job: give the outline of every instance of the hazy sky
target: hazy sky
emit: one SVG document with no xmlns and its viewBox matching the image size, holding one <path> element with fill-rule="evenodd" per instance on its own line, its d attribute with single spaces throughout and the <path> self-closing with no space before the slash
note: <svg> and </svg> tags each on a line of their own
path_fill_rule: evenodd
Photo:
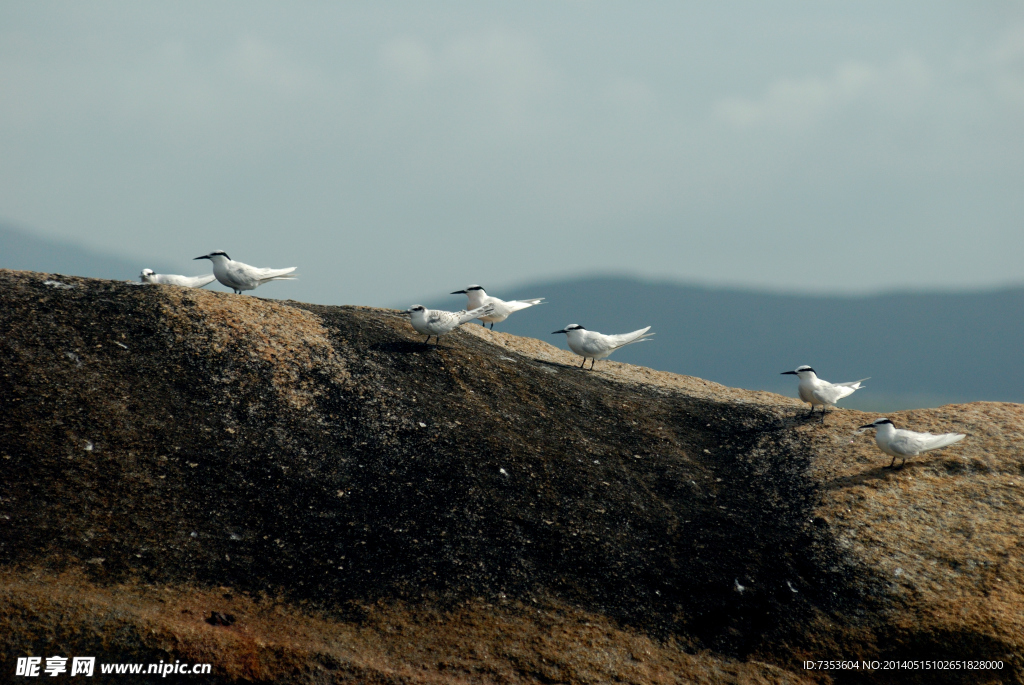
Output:
<svg viewBox="0 0 1024 685">
<path fill-rule="evenodd" d="M 388 304 L 428 300 L 477 281 L 492 289 L 539 278 L 611 272 L 698 282 L 817 292 L 862 292 L 894 288 L 975 287 L 1024 282 L 1024 2 L 613 2 L 519 0 L 515 2 L 67 2 L 0 3 L 0 221 L 144 261 L 158 256 L 189 274 L 209 269 L 190 258 L 217 248 L 253 265 L 300 267 L 301 281 L 268 286 L 258 294 L 333 303 Z"/>
</svg>

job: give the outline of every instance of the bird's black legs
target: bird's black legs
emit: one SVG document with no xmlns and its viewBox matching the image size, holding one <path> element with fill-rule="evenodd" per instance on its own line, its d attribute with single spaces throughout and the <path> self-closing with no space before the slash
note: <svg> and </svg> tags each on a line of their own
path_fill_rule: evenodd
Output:
<svg viewBox="0 0 1024 685">
<path fill-rule="evenodd" d="M 889 468 L 894 470 L 898 470 L 903 468 L 906 462 L 906 458 L 905 457 L 902 459 L 900 467 L 894 467 L 896 456 L 894 456 L 891 462 L 888 466 L 883 468 Z"/>
<path fill-rule="evenodd" d="M 592 364 L 590 370 L 593 370 L 596 363 L 596 358 L 592 358 Z"/>
<path fill-rule="evenodd" d="M 587 357 L 584 357 L 580 367 L 578 368 L 582 369 L 585 366 L 586 358 Z"/>
<path fill-rule="evenodd" d="M 824 404 L 822 409 L 821 416 L 821 423 L 824 423 L 827 408 Z"/>
<path fill-rule="evenodd" d="M 494 326 L 494 325 L 493 321 L 490 325 L 490 330 L 493 330 Z"/>
</svg>

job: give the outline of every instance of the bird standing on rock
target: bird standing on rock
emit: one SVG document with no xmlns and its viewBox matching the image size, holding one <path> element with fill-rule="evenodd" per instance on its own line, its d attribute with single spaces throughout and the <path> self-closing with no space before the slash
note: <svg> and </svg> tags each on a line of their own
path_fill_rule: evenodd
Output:
<svg viewBox="0 0 1024 685">
<path fill-rule="evenodd" d="M 297 277 L 291 273 L 298 267 L 292 267 L 280 269 L 255 267 L 231 260 L 227 253 L 222 250 L 218 250 L 194 259 L 211 259 L 215 278 L 222 284 L 233 289 L 236 294 L 240 294 L 244 290 L 252 290 L 265 283 L 276 280 L 291 280 Z"/>
<path fill-rule="evenodd" d="M 492 331 L 495 323 L 502 322 L 515 312 L 541 303 L 546 298 L 540 298 L 521 300 L 506 301 L 488 295 L 482 286 L 473 284 L 462 290 L 453 292 L 450 294 L 466 294 L 468 299 L 467 309 L 473 309 L 490 304 L 495 306 L 492 314 L 479 318 L 484 325 L 489 323 Z"/>
<path fill-rule="evenodd" d="M 445 334 L 463 324 L 476 318 L 490 314 L 493 310 L 493 305 L 487 305 L 468 311 L 451 312 L 440 310 L 430 310 L 421 305 L 414 305 L 402 313 L 410 316 L 412 326 L 418 332 L 427 336 L 425 343 L 429 342 L 431 336 L 436 337 L 435 344 L 439 343 L 440 336 Z"/>
<path fill-rule="evenodd" d="M 904 465 L 908 456 L 917 456 L 923 453 L 939 449 L 956 443 L 966 438 L 965 434 L 955 433 L 938 434 L 923 433 L 902 429 L 897 429 L 891 420 L 887 418 L 880 418 L 869 424 L 860 426 L 858 430 L 876 429 L 875 441 L 877 446 L 885 453 L 893 457 L 892 461 L 886 468 L 893 468 L 896 457 L 902 457 L 901 469 Z"/>
<path fill-rule="evenodd" d="M 590 331 L 577 324 L 571 324 L 562 329 L 551 334 L 567 334 L 567 344 L 573 352 L 583 357 L 582 370 L 587 358 L 592 358 L 592 371 L 597 359 L 605 359 L 614 351 L 626 345 L 647 340 L 655 333 L 647 333 L 651 326 L 628 333 L 622 334 L 607 335 L 594 331 Z"/>
<path fill-rule="evenodd" d="M 190 277 L 181 275 L 165 274 L 157 274 L 151 269 L 145 268 L 140 274 L 140 279 L 142 283 L 151 284 L 166 284 L 192 288 L 200 288 L 210 283 L 215 279 L 215 275 L 207 275 Z"/>
<path fill-rule="evenodd" d="M 814 369 L 808 365 L 803 365 L 792 371 L 782 372 L 782 375 L 795 375 L 799 377 L 798 393 L 801 400 L 810 404 L 812 415 L 816 406 L 822 406 L 822 423 L 828 406 L 834 406 L 838 400 L 848 396 L 862 387 L 861 384 L 866 378 L 851 382 L 833 384 L 817 377 Z"/>
</svg>

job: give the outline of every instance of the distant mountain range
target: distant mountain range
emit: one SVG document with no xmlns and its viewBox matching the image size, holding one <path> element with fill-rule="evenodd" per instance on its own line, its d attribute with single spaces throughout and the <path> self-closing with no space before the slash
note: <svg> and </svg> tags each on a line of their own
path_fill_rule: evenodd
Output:
<svg viewBox="0 0 1024 685">
<path fill-rule="evenodd" d="M 723 289 L 611 276 L 540 282 L 490 292 L 505 299 L 546 297 L 547 303 L 521 312 L 495 327 L 501 331 L 538 338 L 565 348 L 565 337 L 550 334 L 573 322 L 601 332 L 628 332 L 651 324 L 654 340 L 617 351 L 613 359 L 699 377 L 736 387 L 767 390 L 795 397 L 795 378 L 779 374 L 802 364 L 812 364 L 822 378 L 839 382 L 871 376 L 864 388 L 842 402 L 843 406 L 879 411 L 979 400 L 1024 402 L 1024 287 L 969 293 L 897 293 L 854 297 L 778 294 L 736 289 Z M 124 280 L 137 278 L 141 265 L 0 225 L 0 267 Z M 452 295 L 424 304 L 452 310 L 464 307 L 466 297 Z M 155 261 L 144 265 L 165 272 L 167 268 Z M 468 284 L 453 284 L 453 290 Z"/>
<path fill-rule="evenodd" d="M 64 274 L 118 280 L 137 279 L 143 266 L 159 271 L 167 271 L 158 263 L 140 265 L 120 258 L 98 253 L 81 246 L 71 243 L 49 240 L 18 229 L 0 224 L 0 268 Z"/>
<path fill-rule="evenodd" d="M 854 297 L 777 294 L 744 290 L 720 289 L 618 277 L 597 277 L 581 279 L 541 282 L 489 293 L 506 299 L 546 297 L 548 302 L 513 315 L 495 330 L 539 338 L 565 348 L 565 336 L 550 334 L 573 322 L 607 334 L 625 332 L 651 325 L 656 334 L 652 341 L 630 346 L 614 354 L 613 359 L 699 377 L 736 387 L 767 390 L 795 397 L 795 377 L 779 375 L 802 364 L 812 364 L 822 378 L 838 382 L 870 377 L 864 389 L 842 402 L 842 406 L 880 411 L 980 400 L 1024 402 L 1024 287 L 969 293 L 897 293 Z M 453 296 L 430 304 L 456 310 L 465 305 L 465 296 Z"/>
</svg>

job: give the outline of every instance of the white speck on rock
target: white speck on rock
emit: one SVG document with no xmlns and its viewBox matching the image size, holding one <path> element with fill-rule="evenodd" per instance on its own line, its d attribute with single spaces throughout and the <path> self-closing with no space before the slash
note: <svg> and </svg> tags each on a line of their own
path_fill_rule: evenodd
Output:
<svg viewBox="0 0 1024 685">
<path fill-rule="evenodd" d="M 74 289 L 75 285 L 62 283 L 58 281 L 52 280 L 46 280 L 43 284 L 47 286 L 59 289 L 65 289 L 63 290 Z"/>
<path fill-rule="evenodd" d="M 418 426 L 422 428 L 426 428 L 427 426 L 428 425 L 423 422 L 418 422 Z"/>
<path fill-rule="evenodd" d="M 504 468 L 499 468 L 499 472 L 504 476 L 508 477 L 509 474 L 507 472 Z"/>
</svg>

